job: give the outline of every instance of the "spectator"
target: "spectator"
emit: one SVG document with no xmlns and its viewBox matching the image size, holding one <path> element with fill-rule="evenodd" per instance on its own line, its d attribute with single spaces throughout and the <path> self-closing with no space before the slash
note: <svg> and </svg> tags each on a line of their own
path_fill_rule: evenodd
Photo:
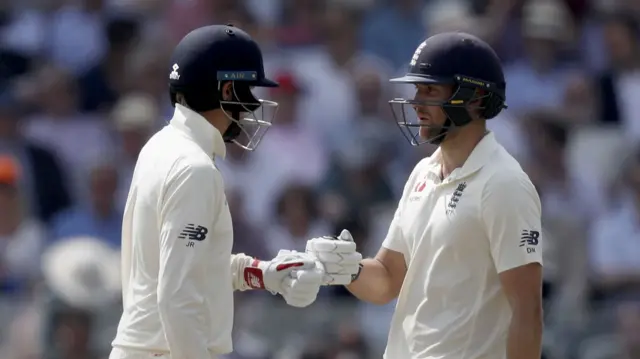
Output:
<svg viewBox="0 0 640 359">
<path fill-rule="evenodd" d="M 98 118 L 86 114 L 79 111 L 79 96 L 77 82 L 70 74 L 58 68 L 50 66 L 42 66 L 32 80 L 31 102 L 37 106 L 38 112 L 26 119 L 22 127 L 25 137 L 51 150 L 60 158 L 75 192 L 82 191 L 81 177 L 93 160 L 110 151 L 112 144 L 107 123 Z"/>
<path fill-rule="evenodd" d="M 101 11 L 103 6 L 104 0 L 85 0 L 78 3 L 65 2 L 49 14 L 44 29 L 45 33 L 44 52 L 56 66 L 75 74 L 80 74 L 97 64 L 106 51 L 105 19 Z"/>
<path fill-rule="evenodd" d="M 119 176 L 117 196 L 118 208 L 124 210 L 125 205 L 136 161 L 143 146 L 155 131 L 159 116 L 159 112 L 155 102 L 152 97 L 142 93 L 133 93 L 125 95 L 117 102 L 112 111 L 111 116 L 111 120 L 116 131 L 116 140 L 119 146 L 116 151 L 115 155 L 118 159 L 117 163 Z"/>
<path fill-rule="evenodd" d="M 524 17 L 521 31 L 526 53 L 525 59 L 520 60 L 505 68 L 505 75 L 507 83 L 507 96 L 510 110 L 522 111 L 559 106 L 565 90 L 569 69 L 562 62 L 561 54 L 564 47 L 572 38 L 568 37 L 572 30 L 568 10 L 563 2 L 551 0 L 538 1 L 534 0 L 528 0 L 524 8 Z"/>
<path fill-rule="evenodd" d="M 640 69 L 640 62 L 639 58 L 640 50 L 638 39 L 639 29 L 637 19 L 630 14 L 614 13 L 603 17 L 603 34 L 606 52 L 609 56 L 609 67 L 599 78 L 599 91 L 601 103 L 599 121 L 605 123 L 618 123 L 630 138 L 636 141 L 640 139 L 640 122 L 637 111 L 640 110 L 637 106 L 636 96 L 640 91 L 640 81 L 637 74 Z"/>
<path fill-rule="evenodd" d="M 96 112 L 101 113 L 108 112 L 110 107 L 114 105 L 119 96 L 119 93 L 125 90 L 127 77 L 123 75 L 129 55 L 139 38 L 140 24 L 135 20 L 127 18 L 110 20 L 105 26 L 108 45 L 105 56 L 101 58 L 101 61 L 80 75 L 78 82 L 80 97 L 80 109 L 84 112 Z"/>
<path fill-rule="evenodd" d="M 356 116 L 357 112 L 357 101 L 354 80 L 354 76 L 357 70 L 363 68 L 374 68 L 379 72 L 381 77 L 387 78 L 391 71 L 387 62 L 358 48 L 358 27 L 362 15 L 356 10 L 349 8 L 343 2 L 329 7 L 322 13 L 322 33 L 321 46 L 307 51 L 298 51 L 291 59 L 291 68 L 300 84 L 305 88 L 305 95 L 301 98 L 299 119 L 317 134 L 318 138 L 332 148 L 339 147 L 341 143 L 334 143 L 335 139 Z"/>
<path fill-rule="evenodd" d="M 593 285 L 598 298 L 604 303 L 614 300 L 626 298 L 640 298 L 640 249 L 640 230 L 638 213 L 640 209 L 640 154 L 636 151 L 626 164 L 621 180 L 617 187 L 617 198 L 609 213 L 594 221 L 589 244 L 589 260 L 593 276 Z"/>
<path fill-rule="evenodd" d="M 278 251 L 283 248 L 300 251 L 304 251 L 307 239 L 328 234 L 330 228 L 317 216 L 317 205 L 312 189 L 303 185 L 288 185 L 283 191 L 276 204 L 276 214 L 275 223 L 268 229 L 266 239 L 271 255 L 277 255 Z"/>
<path fill-rule="evenodd" d="M 389 204 L 393 197 L 393 192 L 389 183 L 378 160 L 385 149 L 381 148 L 379 143 L 359 140 L 354 133 L 354 139 L 337 151 L 333 159 L 331 168 L 327 173 L 320 189 L 321 196 L 320 200 L 322 215 L 331 220 L 348 217 L 374 210 L 378 207 L 383 207 Z"/>
<path fill-rule="evenodd" d="M 94 318 L 90 313 L 72 308 L 63 308 L 53 313 L 53 325 L 52 332 L 54 346 L 49 351 L 45 352 L 43 359 L 100 359 L 101 357 L 95 352 L 91 346 L 91 333 L 93 332 Z"/>
<path fill-rule="evenodd" d="M 621 348 L 620 359 L 632 359 L 640 357 L 640 301 L 628 301 L 621 304 L 617 307 L 617 327 L 621 341 Z"/>
<path fill-rule="evenodd" d="M 280 83 L 280 87 L 270 92 L 270 98 L 279 104 L 275 125 L 271 127 L 260 143 L 260 149 L 249 160 L 250 175 L 252 179 L 244 190 L 247 197 L 251 199 L 252 207 L 246 208 L 248 215 L 258 223 L 271 221 L 271 211 L 277 201 L 276 194 L 281 192 L 288 183 L 295 182 L 313 187 L 319 184 L 327 170 L 328 160 L 328 150 L 308 124 L 300 118 L 300 97 L 304 95 L 304 90 L 293 75 L 288 73 L 282 73 L 275 78 Z M 268 110 L 262 109 L 257 111 L 258 115 L 273 116 Z"/>
<path fill-rule="evenodd" d="M 58 212 L 70 206 L 71 202 L 69 188 L 65 183 L 66 177 L 55 155 L 45 148 L 35 144 L 31 141 L 24 138 L 19 131 L 18 125 L 21 118 L 20 104 L 9 92 L 0 93 L 0 154 L 9 155 L 16 159 L 21 169 L 21 179 L 19 185 L 21 194 L 24 200 L 23 209 L 27 214 L 43 222 L 47 222 Z"/>
<path fill-rule="evenodd" d="M 379 1 L 379 5 L 367 14 L 363 23 L 361 35 L 362 49 L 387 60 L 396 68 L 402 66 L 407 63 L 417 44 L 424 40 L 426 32 L 422 16 L 422 2 L 417 0 Z"/>
<path fill-rule="evenodd" d="M 546 356 L 567 359 L 636 359 L 636 303 L 640 292 L 640 253 L 636 220 L 638 197 L 637 158 L 624 163 L 623 176 L 617 176 L 624 152 L 640 143 L 638 26 L 639 2 L 626 0 L 326 0 L 84 0 L 78 1 L 0 0 L 0 159 L 10 158 L 10 168 L 19 168 L 17 180 L 0 180 L 0 293 L 0 359 L 43 359 L 106 358 L 120 308 L 102 307 L 100 313 L 87 313 L 53 303 L 40 284 L 40 244 L 66 244 L 57 237 L 92 234 L 113 249 L 119 248 L 122 207 L 137 156 L 143 143 L 172 113 L 166 86 L 171 64 L 167 56 L 176 40 L 199 25 L 231 22 L 250 33 L 263 48 L 266 74 L 279 75 L 279 89 L 254 89 L 257 96 L 280 102 L 276 120 L 256 152 L 250 154 L 229 143 L 226 158 L 215 163 L 225 173 L 227 201 L 234 216 L 234 250 L 261 257 L 282 247 L 302 249 L 309 236 L 336 234 L 344 227 L 351 230 L 363 255 L 374 256 L 385 236 L 403 186 L 417 158 L 431 155 L 436 146 L 410 147 L 395 126 L 387 101 L 395 96 L 414 97 L 412 86 L 388 87 L 388 78 L 405 70 L 417 44 L 434 31 L 465 30 L 485 39 L 496 49 L 506 68 L 508 109 L 487 125 L 519 161 L 537 186 L 542 201 L 545 272 Z M 382 356 L 395 303 L 380 307 L 357 302 L 342 288 L 323 288 L 325 295 L 304 311 L 292 311 L 270 294 L 237 293 L 236 351 L 226 359 L 306 358 L 335 359 Z M 65 283 L 83 286 L 84 279 L 62 274 Z M 410 108 L 403 116 L 416 116 Z M 345 318 L 352 327 L 343 329 Z"/>
<path fill-rule="evenodd" d="M 116 192 L 118 185 L 118 174 L 116 165 L 108 160 L 107 162 L 95 163 L 89 171 L 86 179 L 88 183 L 89 191 L 88 199 L 63 212 L 56 216 L 52 223 L 52 241 L 61 240 L 68 237 L 83 236 L 90 236 L 98 238 L 114 248 L 120 248 L 123 211 L 116 207 Z"/>
<path fill-rule="evenodd" d="M 45 238 L 44 229 L 40 223 L 30 217 L 23 209 L 21 196 L 18 184 L 20 177 L 20 170 L 17 164 L 11 157 L 0 157 L 0 213 L 3 213 L 0 217 L 0 295 L 12 295 L 23 296 L 28 293 L 40 278 L 40 264 L 42 248 Z"/>
<path fill-rule="evenodd" d="M 237 187 L 227 189 L 226 194 L 229 207 L 233 220 L 233 230 L 234 236 L 233 253 L 243 253 L 258 258 L 268 257 L 271 253 L 269 244 L 265 239 L 265 231 L 260 231 L 255 222 L 252 218 L 247 216 L 243 209 L 246 196 L 243 196 L 241 189 Z"/>
<path fill-rule="evenodd" d="M 326 3 L 310 0 L 282 0 L 280 19 L 278 26 L 277 38 L 282 46 L 303 46 L 317 43 L 321 35 L 320 31 L 323 11 Z"/>
<path fill-rule="evenodd" d="M 127 65 L 124 71 L 124 75 L 126 78 L 126 88 L 132 92 L 141 92 L 145 93 L 153 98 L 160 110 L 161 120 L 169 120 L 174 112 L 168 97 L 167 82 L 166 65 L 169 61 L 169 49 L 163 39 L 152 38 L 140 42 L 127 57 Z"/>
</svg>

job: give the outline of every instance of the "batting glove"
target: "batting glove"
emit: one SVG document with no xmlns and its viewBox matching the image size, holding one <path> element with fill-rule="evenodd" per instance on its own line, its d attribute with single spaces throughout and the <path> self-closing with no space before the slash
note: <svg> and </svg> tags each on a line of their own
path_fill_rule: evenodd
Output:
<svg viewBox="0 0 640 359">
<path fill-rule="evenodd" d="M 317 265 L 315 258 L 306 254 L 293 251 L 281 250 L 275 258 L 270 261 L 261 261 L 255 258 L 250 266 L 244 267 L 244 280 L 249 288 L 256 289 L 264 289 L 274 294 L 278 293 L 282 295 L 284 291 L 283 282 L 285 278 L 289 278 L 294 270 L 299 271 L 309 269 L 315 269 Z"/>
<path fill-rule="evenodd" d="M 290 275 L 284 278 L 282 285 L 282 295 L 288 305 L 301 308 L 308 306 L 313 303 L 316 299 L 323 282 L 325 270 L 321 262 L 316 260 L 313 268 L 297 270 L 292 271 Z M 313 259 L 309 254 L 304 254 L 310 258 Z"/>
<path fill-rule="evenodd" d="M 306 248 L 306 253 L 311 254 L 323 264 L 325 270 L 325 274 L 323 280 L 323 285 L 347 285 L 359 274 L 361 267 L 362 255 L 356 249 L 356 245 L 349 230 L 344 229 L 338 237 L 332 236 L 325 236 L 311 239 L 307 241 Z"/>
</svg>

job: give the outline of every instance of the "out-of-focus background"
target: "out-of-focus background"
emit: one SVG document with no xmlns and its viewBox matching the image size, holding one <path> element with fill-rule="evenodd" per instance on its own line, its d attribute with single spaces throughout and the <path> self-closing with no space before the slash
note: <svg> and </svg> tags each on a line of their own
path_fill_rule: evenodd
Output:
<svg viewBox="0 0 640 359">
<path fill-rule="evenodd" d="M 234 221 L 236 251 L 269 259 L 281 248 L 303 250 L 306 239 L 350 228 L 365 256 L 377 253 L 404 184 L 415 162 L 434 151 L 428 146 L 413 148 L 405 141 L 390 115 L 387 100 L 411 94 L 412 88 L 388 84 L 389 77 L 403 74 L 416 46 L 428 35 L 449 30 L 466 30 L 493 44 L 505 65 L 509 109 L 488 124 L 501 142 L 522 163 L 537 186 L 542 200 L 545 237 L 545 357 L 561 359 L 640 359 L 640 129 L 640 2 L 617 0 L 99 0 L 0 0 L 0 348 L 1 359 L 106 359 L 120 313 L 116 259 L 108 254 L 119 248 L 122 211 L 137 154 L 146 139 L 166 123 L 173 113 L 168 97 L 169 54 L 178 40 L 190 30 L 206 24 L 231 22 L 251 33 L 263 47 L 268 75 L 282 83 L 281 88 L 259 94 L 280 103 L 279 117 L 255 153 L 246 153 L 230 145 L 227 160 L 218 162 L 224 174 Z M 379 307 L 360 303 L 339 287 L 324 289 L 318 302 L 306 309 L 293 309 L 268 293 L 237 294 L 234 359 L 310 359 L 381 358 L 394 303 Z"/>
</svg>

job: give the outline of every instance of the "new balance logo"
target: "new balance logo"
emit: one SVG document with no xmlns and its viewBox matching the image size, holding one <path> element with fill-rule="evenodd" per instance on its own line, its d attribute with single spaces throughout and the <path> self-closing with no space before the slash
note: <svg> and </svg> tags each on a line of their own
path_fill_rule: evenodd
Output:
<svg viewBox="0 0 640 359">
<path fill-rule="evenodd" d="M 257 289 L 264 289 L 263 273 L 261 269 L 254 267 L 247 267 L 244 271 L 244 278 L 245 282 L 250 288 Z"/>
<path fill-rule="evenodd" d="M 252 288 L 257 288 L 261 287 L 261 282 L 258 277 L 252 274 L 250 274 L 249 277 L 249 283 Z"/>
<path fill-rule="evenodd" d="M 186 245 L 193 248 L 193 241 L 203 241 L 206 237 L 209 230 L 205 227 L 193 224 L 188 224 L 183 230 L 178 237 L 180 239 L 188 239 L 190 242 Z"/>
<path fill-rule="evenodd" d="M 540 232 L 533 230 L 522 230 L 521 236 L 520 247 L 526 247 L 527 253 L 536 253 L 536 247 L 539 242 Z"/>
<path fill-rule="evenodd" d="M 180 76 L 178 72 L 179 66 L 176 64 L 174 64 L 172 68 L 174 70 L 170 73 L 169 78 L 173 80 L 179 80 Z"/>
<path fill-rule="evenodd" d="M 449 215 L 453 213 L 457 206 L 458 202 L 459 202 L 464 190 L 467 186 L 466 182 L 463 182 L 458 185 L 456 189 L 453 193 L 451 198 L 447 206 L 447 214 Z"/>
</svg>

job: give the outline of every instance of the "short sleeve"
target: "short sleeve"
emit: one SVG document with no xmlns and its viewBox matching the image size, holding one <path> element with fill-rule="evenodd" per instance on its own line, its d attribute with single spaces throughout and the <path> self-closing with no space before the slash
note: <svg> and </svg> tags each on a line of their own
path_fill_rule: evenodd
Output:
<svg viewBox="0 0 640 359">
<path fill-rule="evenodd" d="M 498 273 L 527 264 L 536 262 L 542 264 L 542 248 L 543 242 L 541 224 L 541 203 L 536 190 L 526 174 L 523 173 L 519 175 L 490 180 L 484 190 L 481 203 L 482 220 L 484 224 L 489 242 L 491 254 Z"/>
<path fill-rule="evenodd" d="M 395 212 L 387 234 L 382 244 L 382 247 L 401 253 L 404 257 L 406 262 L 408 262 L 410 258 L 409 254 L 408 245 L 402 233 L 400 226 L 400 204 Z"/>
<path fill-rule="evenodd" d="M 410 259 L 410 246 L 407 239 L 404 235 L 401 227 L 402 209 L 407 197 L 414 186 L 416 177 L 425 162 L 426 159 L 424 159 L 416 165 L 404 186 L 403 193 L 390 225 L 386 236 L 382 244 L 382 247 L 403 254 L 403 255 L 408 266 Z"/>
</svg>

